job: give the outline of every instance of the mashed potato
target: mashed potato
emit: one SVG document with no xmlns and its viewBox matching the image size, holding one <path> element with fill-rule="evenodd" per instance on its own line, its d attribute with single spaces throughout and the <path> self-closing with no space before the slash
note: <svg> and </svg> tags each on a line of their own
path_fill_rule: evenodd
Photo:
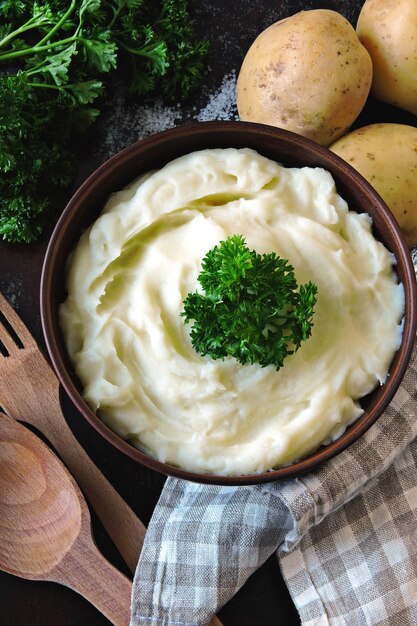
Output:
<svg viewBox="0 0 417 626">
<path fill-rule="evenodd" d="M 68 351 L 83 386 L 85 400 L 114 431 L 157 459 L 193 471 L 231 475 L 260 472 L 294 462 L 340 435 L 363 412 L 358 400 L 386 379 L 388 368 L 401 339 L 404 293 L 392 269 L 396 259 L 372 236 L 370 216 L 349 211 L 346 202 L 337 194 L 331 173 L 319 168 L 285 168 L 249 149 L 210 149 L 183 156 L 158 171 L 146 175 L 109 199 L 100 217 L 81 238 L 70 260 L 67 278 L 67 297 L 59 312 Z M 241 365 L 231 357 L 222 361 L 200 356 L 191 345 L 189 329 L 180 316 L 186 294 L 197 289 L 201 262 L 207 251 L 231 234 L 243 234 L 249 247 L 263 253 L 274 251 L 292 263 L 298 283 L 312 281 L 319 286 L 312 335 L 278 372 L 273 366 Z"/>
</svg>

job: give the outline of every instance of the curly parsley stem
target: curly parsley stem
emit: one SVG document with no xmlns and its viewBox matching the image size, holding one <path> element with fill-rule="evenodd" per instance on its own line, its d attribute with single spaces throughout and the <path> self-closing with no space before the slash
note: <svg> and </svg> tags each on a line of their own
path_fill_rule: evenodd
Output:
<svg viewBox="0 0 417 626">
<path fill-rule="evenodd" d="M 18 36 L 30 30 L 37 28 L 40 24 L 34 19 L 36 18 L 32 18 L 19 28 L 10 33 L 6 36 L 0 41 L 0 48 L 13 39 Z"/>
<path fill-rule="evenodd" d="M 76 7 L 76 1 L 72 0 L 71 4 L 66 12 L 56 24 L 37 44 L 36 49 L 39 50 L 39 46 L 41 46 L 53 36 L 61 27 L 67 20 L 70 15 L 72 14 Z"/>
<path fill-rule="evenodd" d="M 116 8 L 112 6 L 111 8 L 113 12 L 113 17 L 111 21 L 110 20 L 109 28 L 112 28 L 113 26 L 116 22 L 120 14 L 125 7 L 126 6 L 126 2 L 124 1 L 120 3 L 116 10 Z"/>
<path fill-rule="evenodd" d="M 59 86 L 53 84 L 37 82 L 28 82 L 27 85 L 31 87 L 49 89 L 59 91 L 65 91 L 65 87 Z"/>
<path fill-rule="evenodd" d="M 0 55 L 0 61 L 14 59 L 32 55 L 33 54 L 65 46 L 66 44 L 71 43 L 77 40 L 77 37 L 72 36 L 65 39 L 47 44 L 41 46 L 37 44 L 32 47 L 14 51 Z"/>
<path fill-rule="evenodd" d="M 49 41 L 67 20 L 74 11 L 76 7 L 76 1 L 72 0 L 70 6 L 66 12 L 53 27 L 38 43 L 33 46 L 19 50 L 7 52 L 0 55 L 0 60 L 8 60 L 25 56 L 46 50 L 51 46 L 55 47 L 59 45 L 65 45 L 67 42 L 73 40 L 68 38 L 55 42 L 45 47 L 44 44 Z M 24 33 L 37 28 L 46 22 L 45 18 L 39 18 L 34 16 L 19 28 L 10 33 L 0 41 L 0 49 L 2 47 L 16 37 Z M 75 37 L 81 25 L 80 23 L 74 36 Z"/>
</svg>

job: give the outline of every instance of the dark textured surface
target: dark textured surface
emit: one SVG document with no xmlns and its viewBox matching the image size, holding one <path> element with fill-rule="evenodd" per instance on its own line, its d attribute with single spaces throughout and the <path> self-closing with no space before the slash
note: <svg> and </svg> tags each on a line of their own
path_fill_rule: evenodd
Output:
<svg viewBox="0 0 417 626">
<path fill-rule="evenodd" d="M 359 0 L 296 1 L 244 0 L 237 2 L 230 0 L 195 0 L 195 15 L 201 34 L 211 41 L 209 67 L 200 90 L 181 110 L 177 122 L 187 121 L 194 110 L 204 106 L 210 93 L 217 89 L 224 76 L 233 71 L 238 71 L 246 51 L 258 33 L 270 24 L 302 9 L 327 8 L 339 11 L 354 24 L 363 2 Z M 30 582 L 0 573 L 0 626 L 103 626 L 109 622 L 85 601 L 70 590 L 50 583 Z M 125 457 L 106 442 L 77 413 L 64 394 L 62 400 L 66 416 L 76 436 L 96 463 L 146 524 L 148 521 L 163 483 L 161 476 L 143 468 Z M 271 558 L 248 582 L 220 614 L 225 626 L 294 626 L 299 623 L 296 612 L 290 600 L 275 559 Z M 48 237 L 46 232 L 41 242 L 29 246 L 0 244 L 0 288 L 10 300 L 36 338 L 42 343 L 39 310 L 39 286 L 41 267 Z M 111 94 L 109 94 L 109 113 L 85 142 L 84 155 L 80 160 L 79 174 L 74 189 L 102 160 L 100 144 L 111 123 Z M 415 117 L 376 102 L 371 97 L 355 126 L 378 121 L 417 124 Z M 93 523 L 96 540 L 106 557 L 127 573 L 119 556 L 93 515 Z M 135 139 L 134 129 L 121 126 L 112 130 L 119 135 L 120 148 Z M 62 208 L 57 206 L 57 217 Z"/>
</svg>

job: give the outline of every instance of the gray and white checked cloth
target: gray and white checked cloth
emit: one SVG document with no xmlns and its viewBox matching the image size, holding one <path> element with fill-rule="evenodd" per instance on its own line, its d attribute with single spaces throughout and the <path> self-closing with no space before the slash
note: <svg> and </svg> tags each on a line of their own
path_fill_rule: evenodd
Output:
<svg viewBox="0 0 417 626">
<path fill-rule="evenodd" d="M 231 598 L 253 572 L 275 551 L 285 580 L 304 626 L 416 626 L 417 619 L 417 351 L 415 347 L 407 373 L 390 406 L 364 436 L 335 458 L 313 472 L 299 478 L 257 486 L 229 488 L 195 484 L 168 478 L 150 523 L 134 580 L 131 626 L 203 626 Z"/>
</svg>

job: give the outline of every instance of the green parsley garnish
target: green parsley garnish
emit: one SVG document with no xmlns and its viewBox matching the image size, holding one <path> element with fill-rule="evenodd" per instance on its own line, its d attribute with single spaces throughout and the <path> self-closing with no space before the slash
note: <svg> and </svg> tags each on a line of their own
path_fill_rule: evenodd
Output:
<svg viewBox="0 0 417 626">
<path fill-rule="evenodd" d="M 76 172 L 76 150 L 85 131 L 97 118 L 103 105 L 106 87 L 125 88 L 135 99 L 158 93 L 175 102 L 186 99 L 200 82 L 205 66 L 207 43 L 197 38 L 189 8 L 190 0 L 0 0 L 0 238 L 12 242 L 29 242 L 38 238 L 45 226 L 51 223 L 54 213 L 65 205 L 67 192 Z"/>
<path fill-rule="evenodd" d="M 197 353 L 217 359 L 232 356 L 241 364 L 258 363 L 262 366 L 273 364 L 278 371 L 281 367 L 286 356 L 294 353 L 311 334 L 313 312 L 316 301 L 317 287 L 312 281 L 298 287 L 293 268 L 286 259 L 281 258 L 273 252 L 261 255 L 247 247 L 244 237 L 240 235 L 232 235 L 209 251 L 204 258 L 198 280 L 205 294 L 197 292 L 189 293 L 184 302 L 184 309 L 181 313 L 185 323 L 193 322 L 190 333 L 192 344 Z"/>
</svg>

